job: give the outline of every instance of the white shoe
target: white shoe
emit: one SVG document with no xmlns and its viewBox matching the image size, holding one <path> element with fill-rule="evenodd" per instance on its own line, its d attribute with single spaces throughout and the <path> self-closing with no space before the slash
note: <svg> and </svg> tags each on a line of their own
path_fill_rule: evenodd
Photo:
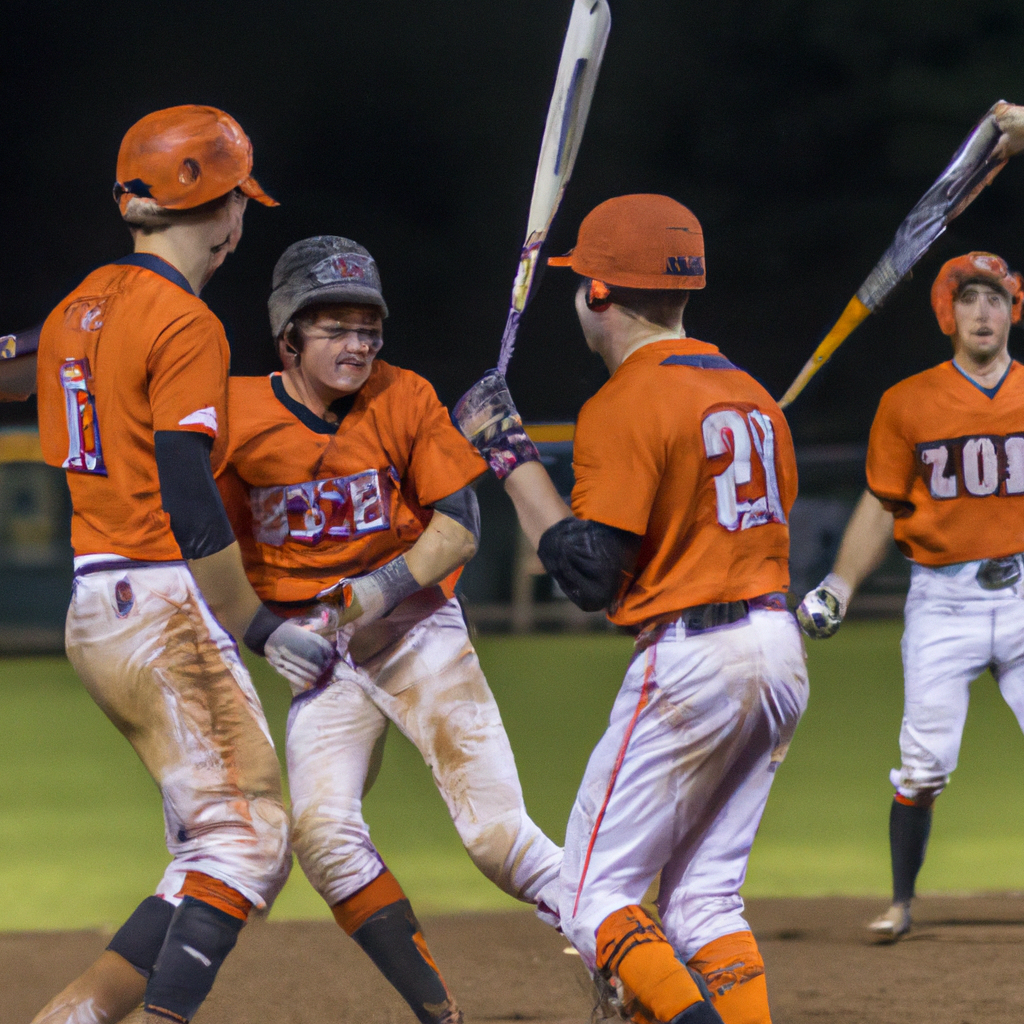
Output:
<svg viewBox="0 0 1024 1024">
<path fill-rule="evenodd" d="M 911 927 L 911 920 L 909 904 L 905 903 L 895 903 L 883 914 L 866 926 L 879 942 L 886 943 L 892 943 L 908 933 Z"/>
</svg>

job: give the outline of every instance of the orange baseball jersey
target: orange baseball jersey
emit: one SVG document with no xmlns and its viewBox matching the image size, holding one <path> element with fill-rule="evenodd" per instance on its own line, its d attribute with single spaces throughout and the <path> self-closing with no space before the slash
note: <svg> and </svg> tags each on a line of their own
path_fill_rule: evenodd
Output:
<svg viewBox="0 0 1024 1024">
<path fill-rule="evenodd" d="M 155 256 L 141 253 L 95 270 L 51 312 L 42 329 L 37 358 L 38 411 L 42 449 L 46 463 L 66 469 L 73 507 L 72 545 L 76 554 L 111 553 L 141 560 L 173 560 L 182 558 L 162 505 L 154 447 L 154 431 L 199 431 L 214 438 L 213 462 L 215 470 L 226 449 L 226 400 L 229 348 L 221 323 L 175 268 Z"/>
<path fill-rule="evenodd" d="M 378 359 L 339 425 L 326 422 L 287 395 L 281 376 L 232 378 L 229 387 L 230 438 L 227 468 L 217 481 L 242 550 L 247 576 L 262 599 L 277 602 L 309 601 L 321 589 L 343 578 L 370 572 L 408 550 L 419 537 L 431 514 L 426 508 L 469 484 L 487 468 L 482 458 L 454 426 L 430 384 L 424 378 Z"/>
<path fill-rule="evenodd" d="M 981 389 L 949 361 L 897 383 L 883 395 L 871 429 L 867 461 L 868 488 L 895 513 L 894 537 L 904 555 L 926 566 L 939 566 L 1024 552 L 1024 368 L 1014 360 L 997 389 Z"/>
<path fill-rule="evenodd" d="M 580 412 L 574 443 L 575 485 L 572 496 L 573 514 L 643 536 L 634 576 L 609 612 L 612 622 L 630 627 L 673 617 L 683 609 L 704 603 L 736 601 L 787 589 L 789 542 L 787 518 L 798 489 L 795 456 L 787 422 L 774 400 L 753 378 L 733 365 L 712 345 L 685 338 L 649 343 L 631 354 Z"/>
</svg>

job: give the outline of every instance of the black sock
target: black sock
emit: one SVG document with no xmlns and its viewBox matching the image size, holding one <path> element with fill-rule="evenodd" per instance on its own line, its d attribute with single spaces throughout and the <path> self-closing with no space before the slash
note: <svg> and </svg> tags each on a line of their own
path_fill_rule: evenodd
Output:
<svg viewBox="0 0 1024 1024">
<path fill-rule="evenodd" d="M 408 1004 L 422 1024 L 436 1024 L 454 1009 L 454 1003 L 438 971 L 424 956 L 414 937 L 418 935 L 423 943 L 419 925 L 408 900 L 399 900 L 382 908 L 365 921 L 352 935 L 354 939 Z"/>
<path fill-rule="evenodd" d="M 932 819 L 932 806 L 908 805 L 894 799 L 890 812 L 889 828 L 893 881 L 893 899 L 895 903 L 909 903 L 914 895 L 916 879 L 924 860 Z"/>
<path fill-rule="evenodd" d="M 149 896 L 141 903 L 108 944 L 107 949 L 120 955 L 148 979 L 164 942 L 175 909 L 174 905 L 156 896 Z"/>
<path fill-rule="evenodd" d="M 185 896 L 174 913 L 146 989 L 144 1006 L 147 1013 L 188 1024 L 210 991 L 221 965 L 235 944 L 244 921 L 190 896 Z"/>
</svg>

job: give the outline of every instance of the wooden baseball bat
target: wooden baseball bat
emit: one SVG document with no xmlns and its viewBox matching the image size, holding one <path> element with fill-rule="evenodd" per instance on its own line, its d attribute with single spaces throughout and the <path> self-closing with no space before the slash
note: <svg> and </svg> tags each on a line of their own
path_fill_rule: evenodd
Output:
<svg viewBox="0 0 1024 1024">
<path fill-rule="evenodd" d="M 840 345 L 869 314 L 878 310 L 891 292 L 942 233 L 950 222 L 962 212 L 993 179 L 1007 161 L 995 153 L 1002 133 L 994 115 L 1004 101 L 998 101 L 986 114 L 959 147 L 950 163 L 901 224 L 892 243 L 839 317 L 778 403 L 783 408 L 789 406 Z"/>
<path fill-rule="evenodd" d="M 610 15 L 607 0 L 574 0 L 548 112 L 536 171 L 525 239 L 513 285 L 509 311 L 502 339 L 498 370 L 505 374 L 514 348 L 519 322 L 528 301 L 540 251 L 571 174 L 581 141 L 610 27 Z"/>
</svg>

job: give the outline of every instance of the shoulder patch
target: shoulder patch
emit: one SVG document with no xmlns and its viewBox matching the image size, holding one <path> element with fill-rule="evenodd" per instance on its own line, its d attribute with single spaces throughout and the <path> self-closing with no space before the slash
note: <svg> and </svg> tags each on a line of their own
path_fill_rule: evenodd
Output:
<svg viewBox="0 0 1024 1024">
<path fill-rule="evenodd" d="M 212 436 L 217 438 L 218 430 L 218 421 L 215 407 L 205 407 L 192 413 L 178 421 L 178 425 L 184 427 L 198 427 Z"/>
</svg>

